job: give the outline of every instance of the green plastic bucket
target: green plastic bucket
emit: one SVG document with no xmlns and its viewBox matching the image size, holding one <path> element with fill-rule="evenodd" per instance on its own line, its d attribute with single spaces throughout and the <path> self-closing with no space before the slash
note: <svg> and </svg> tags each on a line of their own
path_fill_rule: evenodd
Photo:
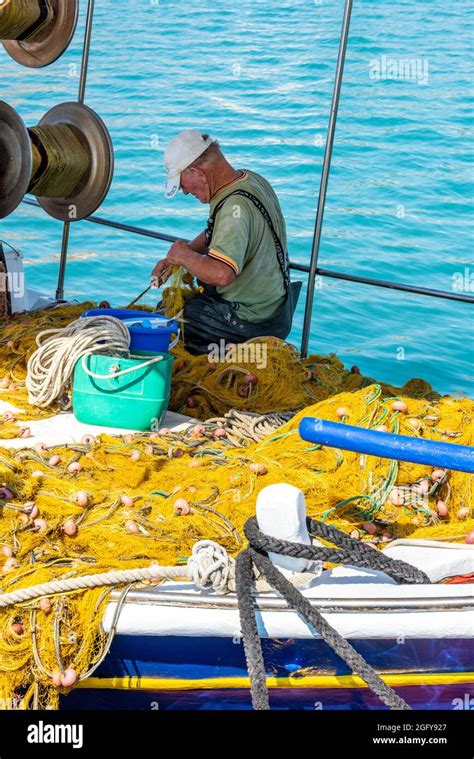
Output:
<svg viewBox="0 0 474 759">
<path fill-rule="evenodd" d="M 174 356 L 167 353 L 142 354 L 136 358 L 127 358 L 94 354 L 78 360 L 74 368 L 72 401 L 74 414 L 78 421 L 89 424 L 137 430 L 154 430 L 159 426 L 170 402 L 171 375 Z"/>
</svg>

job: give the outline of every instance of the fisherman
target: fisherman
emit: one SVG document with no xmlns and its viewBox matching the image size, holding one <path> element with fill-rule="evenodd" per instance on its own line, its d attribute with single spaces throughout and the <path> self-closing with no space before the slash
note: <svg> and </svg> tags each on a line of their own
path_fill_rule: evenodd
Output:
<svg viewBox="0 0 474 759">
<path fill-rule="evenodd" d="M 171 141 L 165 152 L 164 159 L 167 178 L 165 196 L 172 199 L 181 188 L 185 195 L 192 194 L 202 203 L 211 206 L 206 230 L 189 243 L 179 240 L 172 244 L 165 258 L 157 262 L 152 274 L 152 281 L 162 284 L 169 278 L 171 265 L 180 265 L 196 278 L 203 291 L 184 305 L 185 335 L 185 348 L 194 355 L 208 353 L 211 345 L 222 340 L 229 344 L 240 343 L 259 336 L 274 336 L 284 339 L 289 334 L 301 282 L 290 283 L 285 223 L 277 197 L 267 180 L 252 171 L 234 169 L 223 155 L 218 142 L 208 135 L 189 129 L 182 132 Z"/>
</svg>

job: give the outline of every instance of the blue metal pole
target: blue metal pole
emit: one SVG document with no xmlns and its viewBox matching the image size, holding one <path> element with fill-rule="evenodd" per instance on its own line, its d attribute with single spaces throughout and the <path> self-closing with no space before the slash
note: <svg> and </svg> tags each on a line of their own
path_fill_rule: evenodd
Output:
<svg viewBox="0 0 474 759">
<path fill-rule="evenodd" d="M 362 453 L 379 457 L 404 461 L 452 470 L 474 473 L 474 448 L 466 446 L 414 437 L 394 434 L 323 420 L 316 418 L 306 417 L 301 420 L 299 427 L 299 434 L 303 440 L 331 447 Z"/>
</svg>

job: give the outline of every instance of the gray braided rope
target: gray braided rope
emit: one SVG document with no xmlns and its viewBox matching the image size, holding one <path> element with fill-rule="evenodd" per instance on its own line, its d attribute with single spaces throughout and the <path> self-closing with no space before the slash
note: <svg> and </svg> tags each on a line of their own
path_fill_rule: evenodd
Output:
<svg viewBox="0 0 474 759">
<path fill-rule="evenodd" d="M 253 562 L 274 588 L 281 593 L 290 606 L 298 612 L 319 634 L 332 649 L 350 668 L 353 673 L 361 677 L 382 702 L 391 709 L 402 710 L 412 709 L 390 686 L 385 683 L 379 675 L 338 631 L 333 628 L 325 619 L 318 610 L 312 607 L 311 602 L 295 588 L 291 584 L 267 557 L 251 548 L 248 551 L 250 563 Z M 266 709 L 264 692 L 267 692 L 264 667 L 260 665 L 259 657 L 257 655 L 256 666 L 253 666 L 254 680 L 251 698 L 255 698 L 254 709 Z M 263 666 L 263 656 L 261 652 L 261 643 L 258 634 L 255 639 L 256 624 L 252 626 L 246 621 L 245 625 L 247 640 L 244 635 L 244 643 L 246 654 L 250 659 L 257 645 L 260 649 L 260 656 Z M 240 583 L 241 578 L 238 573 L 236 582 Z M 242 559 L 237 566 L 242 567 Z M 252 615 L 255 620 L 255 614 L 252 608 Z M 248 612 L 248 604 L 244 607 Z M 268 704 L 268 693 L 266 697 Z"/>
<path fill-rule="evenodd" d="M 258 631 L 251 590 L 253 578 L 253 564 L 251 552 L 247 549 L 241 552 L 236 558 L 236 589 L 245 657 L 250 680 L 250 689 L 253 708 L 257 710 L 269 710 L 269 703 L 268 690 L 266 686 L 266 674 L 261 643 Z"/>
<path fill-rule="evenodd" d="M 274 538 L 264 534 L 259 530 L 256 518 L 252 517 L 245 523 L 244 532 L 252 547 L 261 552 L 267 552 L 278 553 L 295 558 L 303 558 L 315 561 L 329 562 L 339 564 L 349 564 L 382 571 L 400 583 L 415 584 L 430 584 L 431 580 L 425 573 L 413 566 L 402 561 L 393 559 L 353 538 L 334 527 L 308 518 L 307 523 L 309 533 L 339 545 L 339 549 L 295 543 Z"/>
<path fill-rule="evenodd" d="M 325 619 L 273 564 L 268 557 L 267 552 L 278 553 L 290 557 L 350 564 L 377 569 L 384 572 L 399 582 L 427 584 L 431 582 L 427 576 L 415 567 L 382 554 L 352 538 L 333 526 L 307 518 L 307 524 L 309 533 L 334 543 L 340 549 L 335 549 L 295 543 L 270 537 L 259 530 L 256 518 L 252 517 L 245 524 L 244 531 L 250 547 L 239 555 L 236 562 L 236 586 L 245 654 L 251 683 L 250 688 L 253 708 L 259 710 L 269 710 L 269 702 L 262 648 L 257 626 L 250 588 L 254 566 L 273 588 L 280 592 L 291 608 L 295 609 L 320 635 L 343 661 L 351 668 L 352 672 L 359 675 L 382 702 L 392 709 L 411 709 L 347 641 Z"/>
</svg>

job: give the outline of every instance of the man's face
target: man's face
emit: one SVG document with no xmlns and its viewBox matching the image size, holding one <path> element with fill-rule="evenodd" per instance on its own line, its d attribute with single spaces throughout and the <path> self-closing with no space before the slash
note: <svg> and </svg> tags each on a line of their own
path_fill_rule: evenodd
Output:
<svg viewBox="0 0 474 759">
<path fill-rule="evenodd" d="M 205 172 L 198 168 L 187 168 L 180 174 L 180 185 L 183 192 L 186 195 L 190 193 L 202 203 L 208 203 L 210 199 L 210 190 L 207 178 Z"/>
</svg>

